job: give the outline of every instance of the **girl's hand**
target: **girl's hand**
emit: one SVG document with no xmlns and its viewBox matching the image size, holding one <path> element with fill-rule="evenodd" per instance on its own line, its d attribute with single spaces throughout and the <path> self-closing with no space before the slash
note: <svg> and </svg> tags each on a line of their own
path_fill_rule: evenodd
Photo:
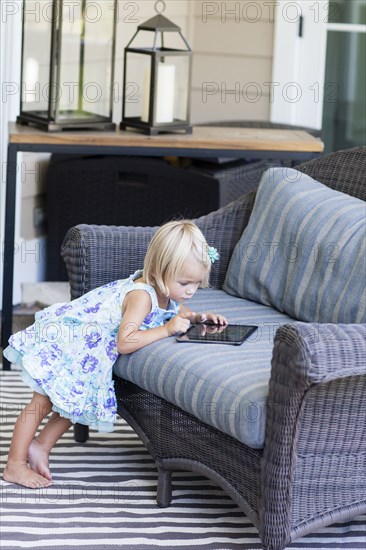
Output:
<svg viewBox="0 0 366 550">
<path fill-rule="evenodd" d="M 227 325 L 228 323 L 227 319 L 222 315 L 214 313 L 208 312 L 206 313 L 201 313 L 196 315 L 197 321 L 195 322 L 201 323 L 208 322 L 213 324 L 222 325 Z"/>
<path fill-rule="evenodd" d="M 187 331 L 190 325 L 190 313 L 180 313 L 168 321 L 165 325 L 168 331 L 169 336 L 175 335 L 179 333 L 183 333 Z"/>
</svg>

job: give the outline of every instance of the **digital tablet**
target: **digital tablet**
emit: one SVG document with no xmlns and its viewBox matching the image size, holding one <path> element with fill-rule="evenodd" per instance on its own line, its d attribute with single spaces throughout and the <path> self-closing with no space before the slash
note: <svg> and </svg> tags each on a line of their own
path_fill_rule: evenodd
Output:
<svg viewBox="0 0 366 550">
<path fill-rule="evenodd" d="M 190 343 L 212 343 L 238 345 L 242 344 L 247 338 L 257 330 L 258 326 L 254 325 L 241 325 L 237 324 L 219 325 L 204 323 L 192 325 L 185 333 L 176 337 L 177 342 Z"/>
</svg>

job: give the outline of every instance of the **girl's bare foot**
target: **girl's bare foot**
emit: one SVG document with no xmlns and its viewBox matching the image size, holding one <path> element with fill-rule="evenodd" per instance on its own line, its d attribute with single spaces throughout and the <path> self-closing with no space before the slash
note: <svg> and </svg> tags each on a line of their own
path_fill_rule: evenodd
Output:
<svg viewBox="0 0 366 550">
<path fill-rule="evenodd" d="M 33 439 L 30 445 L 28 452 L 28 460 L 30 468 L 48 480 L 52 482 L 52 476 L 49 467 L 49 454 L 42 445 L 37 439 Z"/>
<path fill-rule="evenodd" d="M 18 484 L 28 488 L 32 488 L 35 489 L 50 486 L 52 482 L 36 472 L 31 469 L 27 464 L 23 463 L 8 463 L 3 472 L 3 479 L 8 482 Z"/>
</svg>

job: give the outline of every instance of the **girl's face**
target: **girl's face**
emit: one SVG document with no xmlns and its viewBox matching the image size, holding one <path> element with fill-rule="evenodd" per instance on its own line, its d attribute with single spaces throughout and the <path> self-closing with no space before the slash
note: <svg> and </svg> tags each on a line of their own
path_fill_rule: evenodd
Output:
<svg viewBox="0 0 366 550">
<path fill-rule="evenodd" d="M 192 257 L 187 259 L 181 270 L 174 279 L 170 279 L 166 283 L 170 291 L 169 294 L 169 298 L 179 303 L 181 303 L 190 298 L 194 295 L 202 282 L 205 274 L 202 264 L 194 258 Z"/>
</svg>

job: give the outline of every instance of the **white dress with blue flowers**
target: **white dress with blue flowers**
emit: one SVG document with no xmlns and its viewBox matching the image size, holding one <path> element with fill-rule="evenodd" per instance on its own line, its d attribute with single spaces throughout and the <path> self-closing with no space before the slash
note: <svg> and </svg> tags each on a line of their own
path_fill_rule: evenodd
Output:
<svg viewBox="0 0 366 550">
<path fill-rule="evenodd" d="M 77 299 L 67 303 L 53 305 L 37 313 L 33 325 L 11 336 L 8 347 L 3 352 L 8 360 L 21 366 L 24 381 L 35 391 L 48 396 L 52 403 L 54 411 L 76 423 L 84 424 L 103 432 L 112 431 L 116 415 L 116 401 L 112 376 L 113 365 L 118 356 L 116 339 L 122 315 L 122 304 L 127 292 L 142 289 L 149 293 L 152 303 L 151 310 L 140 327 L 140 331 L 163 325 L 179 312 L 179 304 L 173 301 L 169 302 L 167 309 L 159 308 L 155 288 L 143 283 L 134 283 L 142 274 L 141 269 L 126 279 L 115 281 L 93 290 Z"/>
</svg>

